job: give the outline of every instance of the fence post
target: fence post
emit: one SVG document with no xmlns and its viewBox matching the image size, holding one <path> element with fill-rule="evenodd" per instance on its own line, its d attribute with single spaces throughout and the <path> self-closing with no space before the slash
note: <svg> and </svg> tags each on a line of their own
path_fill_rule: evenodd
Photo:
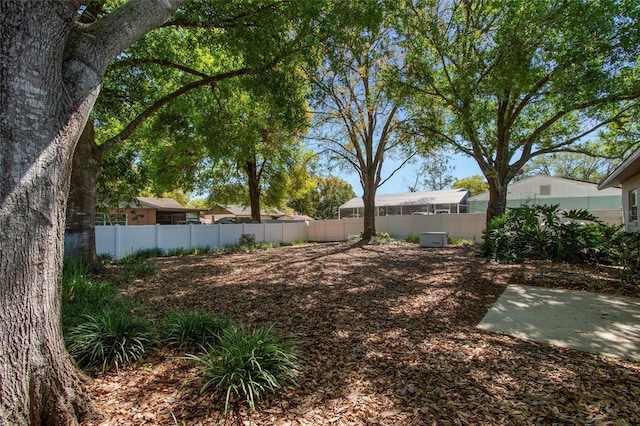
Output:
<svg viewBox="0 0 640 426">
<path fill-rule="evenodd" d="M 115 251 L 115 255 L 116 259 L 120 259 L 121 257 L 121 242 L 120 237 L 121 239 L 120 232 L 120 225 L 116 224 L 114 227 Z"/>
<path fill-rule="evenodd" d="M 155 231 L 155 240 L 156 248 L 159 248 L 160 246 L 160 224 L 156 224 Z"/>
<path fill-rule="evenodd" d="M 189 223 L 190 228 L 189 235 L 189 247 L 190 249 L 193 248 L 193 235 L 194 231 L 193 228 L 194 226 L 192 222 L 190 225 Z"/>
</svg>

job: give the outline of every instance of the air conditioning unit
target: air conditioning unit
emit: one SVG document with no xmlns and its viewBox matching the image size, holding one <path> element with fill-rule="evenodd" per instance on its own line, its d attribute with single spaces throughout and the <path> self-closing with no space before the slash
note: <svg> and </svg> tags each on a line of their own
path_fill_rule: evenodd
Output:
<svg viewBox="0 0 640 426">
<path fill-rule="evenodd" d="M 420 247 L 447 247 L 448 236 L 447 232 L 420 232 L 419 235 L 420 243 Z"/>
</svg>

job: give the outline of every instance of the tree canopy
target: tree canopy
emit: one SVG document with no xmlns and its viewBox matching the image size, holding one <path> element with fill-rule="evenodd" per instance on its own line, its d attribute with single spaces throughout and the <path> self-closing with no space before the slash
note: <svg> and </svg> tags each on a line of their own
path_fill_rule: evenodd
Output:
<svg viewBox="0 0 640 426">
<path fill-rule="evenodd" d="M 533 157 L 560 152 L 584 152 L 589 150 L 588 138 L 612 123 L 623 123 L 637 110 L 640 93 L 638 57 L 640 47 L 638 19 L 640 8 L 637 0 L 593 2 L 589 1 L 551 2 L 544 0 L 473 1 L 457 0 L 420 0 L 405 2 L 406 12 L 401 18 L 401 30 L 407 51 L 407 70 L 403 82 L 413 90 L 417 108 L 431 110 L 436 106 L 446 113 L 440 120 L 423 120 L 421 131 L 458 151 L 474 158 L 489 183 L 490 198 L 487 219 L 505 212 L 507 185 Z"/>
<path fill-rule="evenodd" d="M 326 58 L 319 68 L 309 73 L 314 89 L 314 101 L 312 105 L 315 119 L 313 133 L 310 137 L 318 142 L 319 148 L 330 162 L 356 172 L 363 188 L 364 212 L 364 239 L 369 238 L 375 234 L 375 211 L 374 206 L 376 190 L 409 161 L 415 152 L 415 140 L 408 132 L 410 117 L 406 108 L 406 100 L 400 91 L 392 91 L 387 81 L 392 69 L 403 68 L 402 57 L 394 40 L 395 34 L 390 27 L 392 14 L 387 9 L 391 3 L 366 2 L 347 2 L 342 10 L 344 23 L 348 27 L 342 34 L 343 38 L 327 45 L 325 53 Z M 382 172 L 385 161 L 397 159 L 399 165 L 385 177 Z"/>
</svg>

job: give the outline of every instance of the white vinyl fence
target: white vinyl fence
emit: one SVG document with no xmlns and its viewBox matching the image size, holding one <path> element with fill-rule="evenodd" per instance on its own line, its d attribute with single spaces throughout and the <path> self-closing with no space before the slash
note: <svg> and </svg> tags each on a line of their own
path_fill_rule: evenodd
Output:
<svg viewBox="0 0 640 426">
<path fill-rule="evenodd" d="M 396 239 L 405 239 L 410 235 L 418 236 L 422 232 L 447 232 L 449 238 L 462 238 L 480 242 L 482 236 L 482 232 L 485 228 L 486 215 L 482 213 L 477 214 L 452 214 L 428 215 L 384 216 L 376 217 L 376 229 L 381 232 L 386 232 Z M 364 227 L 362 218 L 349 218 L 345 219 L 316 221 L 308 222 L 308 241 L 339 241 L 346 240 L 349 236 L 361 233 Z"/>
<path fill-rule="evenodd" d="M 108 254 L 118 259 L 142 249 L 160 248 L 165 250 L 202 247 L 219 248 L 237 244 L 242 234 L 254 234 L 256 242 L 275 242 L 282 243 L 298 241 L 322 242 L 347 240 L 349 236 L 360 234 L 363 230 L 363 218 L 348 218 L 330 220 L 245 224 L 189 225 L 96 226 L 96 246 L 98 254 Z M 449 238 L 461 238 L 481 242 L 486 218 L 485 213 L 459 214 L 387 216 L 376 217 L 376 229 L 381 232 L 386 232 L 396 239 L 405 239 L 410 235 L 418 236 L 422 232 L 446 232 Z M 613 225 L 622 225 L 622 216 L 619 210 L 594 211 L 592 212 L 606 223 Z"/>
<path fill-rule="evenodd" d="M 242 234 L 254 234 L 256 242 L 282 242 L 307 241 L 307 226 L 305 222 L 294 222 L 243 224 L 191 225 L 166 225 L 114 226 L 96 226 L 96 249 L 98 254 L 108 254 L 117 259 L 144 249 L 160 248 L 166 250 L 196 248 L 200 247 L 219 248 L 237 244 Z"/>
<path fill-rule="evenodd" d="M 376 217 L 376 229 L 381 232 L 386 232 L 396 239 L 405 239 L 410 235 L 418 236 L 422 232 L 446 232 L 449 238 L 461 238 L 478 242 L 482 242 L 482 234 L 485 228 L 486 213 L 481 213 L 391 216 Z M 362 218 L 348 218 L 337 220 L 313 221 L 308 223 L 307 237 L 308 241 L 345 241 L 349 236 L 361 233 L 364 228 Z M 589 210 L 593 214 L 606 224 L 617 226 L 622 225 L 622 217 L 621 210 Z"/>
</svg>

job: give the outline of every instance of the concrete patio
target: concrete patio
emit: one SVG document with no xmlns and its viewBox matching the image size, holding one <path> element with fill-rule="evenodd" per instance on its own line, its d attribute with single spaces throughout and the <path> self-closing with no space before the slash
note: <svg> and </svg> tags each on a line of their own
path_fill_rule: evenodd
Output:
<svg viewBox="0 0 640 426">
<path fill-rule="evenodd" d="M 634 298 L 591 293 L 587 292 L 518 285 L 509 285 L 477 327 L 483 330 L 510 335 L 519 338 L 598 354 L 640 362 L 640 299 Z"/>
</svg>

